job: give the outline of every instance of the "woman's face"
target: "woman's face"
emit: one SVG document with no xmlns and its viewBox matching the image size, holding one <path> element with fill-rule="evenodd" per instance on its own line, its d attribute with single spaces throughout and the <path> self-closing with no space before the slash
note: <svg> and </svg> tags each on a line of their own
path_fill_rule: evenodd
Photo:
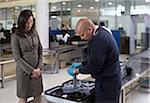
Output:
<svg viewBox="0 0 150 103">
<path fill-rule="evenodd" d="M 31 30 L 31 29 L 33 25 L 33 18 L 34 17 L 30 16 L 25 24 L 25 31 L 27 31 Z"/>
</svg>

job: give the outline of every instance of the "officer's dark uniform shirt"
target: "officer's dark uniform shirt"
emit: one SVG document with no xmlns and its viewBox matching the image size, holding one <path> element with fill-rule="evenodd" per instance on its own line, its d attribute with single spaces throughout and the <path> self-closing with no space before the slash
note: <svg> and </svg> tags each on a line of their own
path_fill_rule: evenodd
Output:
<svg viewBox="0 0 150 103">
<path fill-rule="evenodd" d="M 116 79 L 120 78 L 120 69 L 118 57 L 119 55 L 119 51 L 115 40 L 113 36 L 107 31 L 103 28 L 99 26 L 95 33 L 89 41 L 87 47 L 87 64 L 85 66 L 81 66 L 79 72 L 85 74 L 91 74 L 92 77 L 98 79 L 103 80 L 107 80 L 107 79 L 111 80 L 112 79 Z"/>
</svg>

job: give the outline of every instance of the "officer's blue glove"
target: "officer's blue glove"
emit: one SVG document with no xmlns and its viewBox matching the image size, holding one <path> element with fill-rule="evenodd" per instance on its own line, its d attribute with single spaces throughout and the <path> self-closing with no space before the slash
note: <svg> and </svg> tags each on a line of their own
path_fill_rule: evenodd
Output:
<svg viewBox="0 0 150 103">
<path fill-rule="evenodd" d="M 74 76 L 75 74 L 75 69 L 79 68 L 81 65 L 81 63 L 73 63 L 70 67 L 70 69 L 69 67 L 67 71 L 69 75 Z"/>
<path fill-rule="evenodd" d="M 70 68 L 79 68 L 81 65 L 81 63 L 73 63 Z"/>
</svg>

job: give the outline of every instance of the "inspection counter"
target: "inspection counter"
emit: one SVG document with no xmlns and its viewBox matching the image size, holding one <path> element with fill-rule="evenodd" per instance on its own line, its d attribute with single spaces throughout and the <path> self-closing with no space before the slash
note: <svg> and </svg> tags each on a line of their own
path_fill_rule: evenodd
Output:
<svg viewBox="0 0 150 103">
<path fill-rule="evenodd" d="M 132 72 L 131 75 L 129 75 L 123 78 L 122 80 L 122 84 L 120 96 L 120 103 L 126 103 L 126 100 L 125 100 L 128 95 L 129 94 L 136 88 L 140 86 L 140 80 L 149 72 L 150 68 L 150 58 L 142 56 L 136 55 L 131 56 L 128 60 L 127 59 L 124 63 L 124 65 L 125 65 L 131 68 L 132 68 Z M 94 81 L 96 80 L 90 77 L 84 79 L 90 81 Z M 57 101 L 55 102 L 58 103 L 57 99 L 58 100 L 60 100 L 65 101 L 65 100 L 58 98 L 60 99 L 56 98 L 58 99 L 54 98 L 56 97 L 50 96 Z M 70 102 L 73 103 L 78 103 L 76 102 Z"/>
<path fill-rule="evenodd" d="M 120 99 L 120 103 L 126 103 L 126 96 L 127 96 L 134 90 L 138 87 L 140 86 L 140 81 L 149 71 L 150 73 L 150 59 L 147 55 L 147 57 L 140 54 L 136 55 L 135 55 L 129 58 L 128 61 L 124 62 L 124 66 L 125 65 L 132 68 L 132 72 L 131 75 L 127 76 L 126 77 L 122 79 L 122 83 L 121 92 Z M 94 81 L 94 79 L 90 77 L 85 80 L 89 80 Z M 146 51 L 145 51 L 146 53 L 148 52 Z"/>
</svg>

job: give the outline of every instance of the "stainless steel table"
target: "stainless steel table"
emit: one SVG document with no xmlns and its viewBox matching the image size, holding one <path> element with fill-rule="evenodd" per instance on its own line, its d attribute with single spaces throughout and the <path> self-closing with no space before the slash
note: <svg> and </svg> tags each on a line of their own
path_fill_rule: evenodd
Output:
<svg viewBox="0 0 150 103">
<path fill-rule="evenodd" d="M 120 102 L 122 103 L 126 103 L 125 99 L 126 97 L 126 87 L 130 86 L 131 84 L 131 87 L 133 83 L 141 79 L 146 74 L 150 71 L 150 63 L 149 58 L 145 58 L 141 57 L 136 58 L 136 57 L 137 56 L 133 57 L 126 63 L 124 64 L 132 68 L 133 70 L 132 74 L 129 76 L 125 77 L 122 81 L 121 93 L 121 97 L 120 101 L 121 100 Z M 132 89 L 134 89 L 133 87 Z"/>
<path fill-rule="evenodd" d="M 0 63 L 1 75 L 0 80 L 2 84 L 1 88 L 2 87 L 3 89 L 5 84 L 5 79 L 7 78 L 11 78 L 9 77 L 5 77 L 4 72 L 4 65 L 6 64 L 15 62 L 15 60 L 13 59 L 9 59 L 11 60 L 1 60 Z M 14 75 L 10 76 L 13 77 L 14 77 Z"/>
<path fill-rule="evenodd" d="M 51 64 L 56 66 L 53 68 L 52 67 L 53 71 L 52 69 L 53 73 L 58 73 L 59 71 L 60 66 L 59 65 L 59 56 L 62 52 L 63 53 L 69 52 L 75 50 L 75 46 L 71 45 L 61 45 L 59 46 L 53 47 L 49 49 L 47 49 L 43 50 L 49 53 L 47 54 L 50 54 L 54 56 L 54 62 Z"/>
</svg>

